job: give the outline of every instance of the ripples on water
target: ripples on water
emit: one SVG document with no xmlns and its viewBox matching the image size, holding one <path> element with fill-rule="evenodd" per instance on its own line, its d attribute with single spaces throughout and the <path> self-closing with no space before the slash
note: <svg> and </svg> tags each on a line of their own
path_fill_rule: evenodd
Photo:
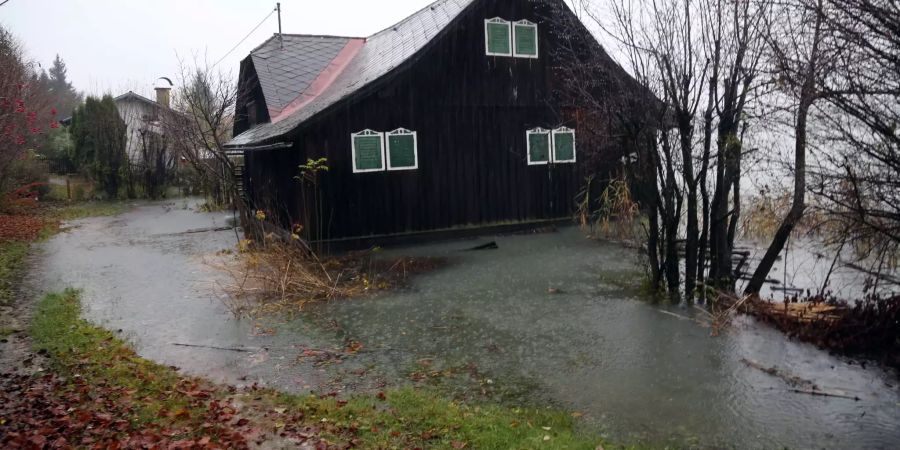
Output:
<svg viewBox="0 0 900 450">
<path fill-rule="evenodd" d="M 131 339 L 142 356 L 182 367 L 189 372 L 232 383 L 256 381 L 294 391 L 333 388 L 336 374 L 338 388 L 352 387 L 346 372 L 352 368 L 374 368 L 375 381 L 403 382 L 422 357 L 432 359 L 434 367 L 472 366 L 511 402 L 554 406 L 583 413 L 585 426 L 609 434 L 614 440 L 702 448 L 900 448 L 900 397 L 894 376 L 872 367 L 866 369 L 803 344 L 788 341 L 777 332 L 746 318 L 733 331 L 715 339 L 697 324 L 665 314 L 624 287 L 640 277 L 632 250 L 588 240 L 574 227 L 550 234 L 496 238 L 500 250 L 461 252 L 479 242 L 461 241 L 390 251 L 389 255 L 447 256 L 448 266 L 413 279 L 410 288 L 365 299 L 331 302 L 298 321 L 273 324 L 275 335 L 255 335 L 256 321 L 233 321 L 214 295 L 215 274 L 198 256 L 234 246 L 233 233 L 172 234 L 219 223 L 222 218 L 150 205 L 116 219 L 95 219 L 69 234 L 59 235 L 46 244 L 42 286 L 53 289 L 69 286 L 83 288 L 87 317 Z M 327 368 L 296 360 L 301 348 L 340 346 L 345 338 L 363 342 L 365 351 L 338 366 Z M 742 364 L 743 357 L 815 382 L 822 389 L 844 391 L 860 401 L 791 393 L 784 381 Z M 173 347 L 173 342 L 259 349 L 251 355 Z"/>
</svg>

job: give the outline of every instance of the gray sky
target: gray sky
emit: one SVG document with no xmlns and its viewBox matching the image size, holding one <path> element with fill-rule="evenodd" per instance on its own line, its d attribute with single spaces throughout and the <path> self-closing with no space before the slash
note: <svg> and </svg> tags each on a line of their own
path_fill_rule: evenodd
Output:
<svg viewBox="0 0 900 450">
<path fill-rule="evenodd" d="M 67 64 L 69 77 L 77 89 L 92 93 L 121 93 L 130 90 L 150 96 L 155 80 L 161 76 L 176 77 L 179 56 L 188 60 L 196 55 L 213 63 L 219 60 L 274 9 L 275 1 L 216 0 L 11 0 L 0 8 L 0 23 L 20 39 L 31 58 L 48 67 L 58 52 Z M 285 33 L 321 34 L 367 36 L 391 25 L 429 4 L 433 0 L 336 0 L 314 1 L 282 0 L 282 26 Z M 239 63 L 251 50 L 277 31 L 277 18 L 274 14 L 218 66 L 236 78 Z"/>
</svg>

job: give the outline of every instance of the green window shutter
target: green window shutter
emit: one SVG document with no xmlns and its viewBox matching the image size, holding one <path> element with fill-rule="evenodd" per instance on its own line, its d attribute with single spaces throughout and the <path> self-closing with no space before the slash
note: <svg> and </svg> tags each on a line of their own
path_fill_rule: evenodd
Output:
<svg viewBox="0 0 900 450">
<path fill-rule="evenodd" d="M 370 130 L 366 130 L 352 135 L 353 167 L 354 173 L 379 171 L 384 170 L 383 134 Z"/>
<path fill-rule="evenodd" d="M 550 159 L 551 138 L 549 131 L 539 128 L 527 131 L 528 145 L 528 165 L 536 165 L 547 164 Z"/>
<path fill-rule="evenodd" d="M 499 18 L 485 20 L 486 48 L 487 55 L 496 56 L 512 56 L 511 31 L 510 22 Z"/>
<path fill-rule="evenodd" d="M 417 153 L 417 133 L 403 128 L 387 133 L 388 170 L 409 170 L 418 168 Z"/>
<path fill-rule="evenodd" d="M 514 36 L 515 50 L 514 54 L 516 57 L 531 58 L 538 58 L 538 34 L 537 25 L 526 20 L 522 20 L 513 24 L 514 32 Z"/>
<path fill-rule="evenodd" d="M 562 127 L 553 131 L 553 161 L 557 163 L 576 162 L 575 143 L 575 134 L 574 130 L 564 127 Z"/>
</svg>

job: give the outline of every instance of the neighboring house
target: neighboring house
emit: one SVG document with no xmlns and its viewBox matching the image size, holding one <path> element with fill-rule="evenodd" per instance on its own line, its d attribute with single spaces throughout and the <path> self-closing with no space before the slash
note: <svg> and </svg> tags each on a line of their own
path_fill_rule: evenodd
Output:
<svg viewBox="0 0 900 450">
<path fill-rule="evenodd" d="M 428 232 L 469 230 L 497 225 L 535 225 L 572 216 L 576 198 L 589 175 L 607 176 L 624 154 L 608 132 L 610 143 L 584 139 L 602 125 L 579 105 L 557 94 L 565 87 L 558 68 L 565 63 L 556 50 L 563 36 L 578 36 L 585 44 L 580 51 L 602 56 L 606 68 L 603 75 L 637 83 L 613 62 L 562 0 L 439 0 L 404 20 L 368 38 L 277 34 L 258 47 L 241 63 L 234 138 L 227 147 L 244 153 L 244 185 L 251 206 L 275 214 L 283 225 L 302 224 L 314 240 L 376 243 L 391 237 L 415 235 Z M 319 173 L 316 184 L 301 188 L 298 165 L 326 157 L 328 170 Z M 633 95 L 596 82 L 602 98 Z"/>
<path fill-rule="evenodd" d="M 114 99 L 120 115 L 127 127 L 127 140 L 126 151 L 131 161 L 136 162 L 140 161 L 143 144 L 142 138 L 146 133 L 163 134 L 163 115 L 170 111 L 170 88 L 166 87 L 155 88 L 157 100 L 154 101 L 130 91 Z"/>
</svg>

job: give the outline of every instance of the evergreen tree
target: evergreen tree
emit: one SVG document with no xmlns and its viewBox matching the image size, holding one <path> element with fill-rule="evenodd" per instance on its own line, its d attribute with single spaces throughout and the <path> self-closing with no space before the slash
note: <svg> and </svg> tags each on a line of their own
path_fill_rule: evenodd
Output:
<svg viewBox="0 0 900 450">
<path fill-rule="evenodd" d="M 100 99 L 89 97 L 84 104 L 74 111 L 71 132 L 74 143 L 73 161 L 81 171 L 87 174 L 96 182 L 109 199 L 117 198 L 123 174 L 127 168 L 128 160 L 126 152 L 126 136 L 127 126 L 120 116 L 113 98 L 108 95 Z"/>
<path fill-rule="evenodd" d="M 48 72 L 42 75 L 42 82 L 47 76 L 47 84 L 50 92 L 54 99 L 54 106 L 58 113 L 58 117 L 63 118 L 70 116 L 77 105 L 81 102 L 82 96 L 75 89 L 67 77 L 67 68 L 64 61 L 57 54 Z"/>
</svg>

